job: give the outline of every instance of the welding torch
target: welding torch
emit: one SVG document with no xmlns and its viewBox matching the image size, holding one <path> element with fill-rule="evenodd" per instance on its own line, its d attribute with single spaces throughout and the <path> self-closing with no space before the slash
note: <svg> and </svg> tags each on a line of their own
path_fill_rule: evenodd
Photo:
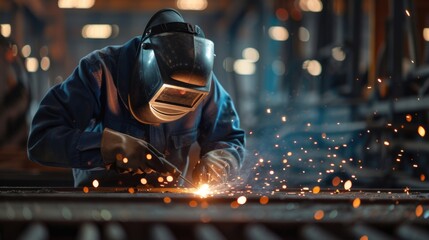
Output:
<svg viewBox="0 0 429 240">
<path fill-rule="evenodd" d="M 184 176 L 183 175 L 182 171 L 181 171 L 173 164 L 165 158 L 164 154 L 163 154 L 157 150 L 154 146 L 149 143 L 147 143 L 147 149 L 153 157 L 155 157 L 156 158 L 152 160 L 159 160 L 164 166 L 167 170 L 169 172 L 175 174 L 177 174 L 179 178 L 180 178 L 190 185 L 191 186 L 195 188 L 197 188 L 195 185 Z"/>
</svg>

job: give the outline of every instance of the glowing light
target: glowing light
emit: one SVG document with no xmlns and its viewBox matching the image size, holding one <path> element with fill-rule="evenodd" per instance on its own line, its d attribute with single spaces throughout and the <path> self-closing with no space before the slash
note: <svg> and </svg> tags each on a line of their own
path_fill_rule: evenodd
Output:
<svg viewBox="0 0 429 240">
<path fill-rule="evenodd" d="M 266 196 L 261 196 L 259 200 L 260 204 L 265 205 L 269 202 L 269 198 Z"/>
<path fill-rule="evenodd" d="M 160 183 L 164 182 L 164 178 L 160 176 L 161 177 L 157 177 L 159 178 L 157 179 L 159 183 Z"/>
<path fill-rule="evenodd" d="M 278 8 L 275 13 L 277 18 L 282 21 L 286 21 L 289 17 L 289 15 L 288 11 L 284 8 Z"/>
<path fill-rule="evenodd" d="M 410 13 L 408 9 L 405 10 L 407 16 L 410 17 Z"/>
<path fill-rule="evenodd" d="M 122 161 L 124 164 L 128 163 L 128 158 L 124 157 L 122 160 Z"/>
<path fill-rule="evenodd" d="M 323 9 L 323 5 L 321 1 L 322 0 L 300 0 L 299 3 L 299 7 L 300 7 L 302 11 L 313 12 L 321 12 Z"/>
<path fill-rule="evenodd" d="M 143 178 L 142 177 L 140 181 L 143 185 L 147 184 L 147 179 Z"/>
<path fill-rule="evenodd" d="M 237 203 L 241 205 L 245 204 L 247 200 L 248 199 L 244 196 L 241 196 L 237 198 Z"/>
<path fill-rule="evenodd" d="M 32 57 L 30 58 L 25 59 L 25 63 L 27 71 L 30 72 L 36 72 L 38 70 L 39 64 L 38 60 L 35 58 Z"/>
<path fill-rule="evenodd" d="M 281 120 L 282 122 L 286 122 L 287 121 L 287 117 L 286 116 L 282 116 Z"/>
<path fill-rule="evenodd" d="M 423 126 L 419 126 L 418 129 L 418 134 L 422 137 L 426 136 L 425 135 L 425 131 L 426 132 Z"/>
<path fill-rule="evenodd" d="M 391 144 L 387 141 L 383 141 L 385 142 L 383 143 L 385 146 L 389 146 Z"/>
<path fill-rule="evenodd" d="M 332 49 L 332 57 L 337 61 L 344 61 L 346 57 L 346 55 L 344 51 L 339 47 L 336 47 Z"/>
<path fill-rule="evenodd" d="M 230 207 L 234 209 L 238 208 L 239 207 L 239 203 L 238 205 L 237 201 L 233 201 L 232 203 L 231 201 Z"/>
<path fill-rule="evenodd" d="M 426 177 L 425 174 L 421 174 L 420 177 L 420 181 L 424 182 Z"/>
<path fill-rule="evenodd" d="M 362 201 L 358 198 L 356 198 L 354 199 L 352 204 L 354 208 L 358 208 L 360 206 L 361 202 Z"/>
<path fill-rule="evenodd" d="M 206 0 L 177 0 L 177 7 L 182 10 L 198 10 L 200 11 L 206 9 L 208 5 L 208 1 Z"/>
<path fill-rule="evenodd" d="M 415 210 L 415 213 L 416 217 L 421 217 L 423 213 L 423 209 L 422 205 L 418 205 Z"/>
<path fill-rule="evenodd" d="M 88 193 L 89 192 L 89 188 L 85 186 L 84 188 L 83 186 L 83 191 L 84 193 Z"/>
<path fill-rule="evenodd" d="M 411 114 L 407 114 L 406 116 L 406 120 L 407 122 L 411 122 L 412 120 L 412 115 Z"/>
<path fill-rule="evenodd" d="M 208 184 L 203 184 L 194 192 L 197 196 L 198 195 L 203 198 L 206 198 L 209 193 L 211 192 Z"/>
<path fill-rule="evenodd" d="M 11 33 L 11 25 L 9 24 L 0 24 L 1 34 L 2 36 L 7 38 L 10 37 Z"/>
<path fill-rule="evenodd" d="M 359 240 L 368 240 L 369 239 L 367 235 L 364 235 L 360 237 Z"/>
<path fill-rule="evenodd" d="M 192 200 L 189 202 L 189 206 L 194 208 L 198 206 L 198 202 L 194 200 Z"/>
<path fill-rule="evenodd" d="M 318 186 L 313 187 L 313 190 L 312 190 L 314 194 L 316 194 L 320 193 L 321 188 Z"/>
<path fill-rule="evenodd" d="M 129 187 L 131 188 L 128 188 L 128 192 L 131 194 L 134 194 L 135 193 L 135 189 L 133 187 Z"/>
<path fill-rule="evenodd" d="M 86 24 L 82 29 L 81 33 L 83 38 L 98 39 L 106 39 L 110 37 L 113 37 L 117 35 L 119 31 L 119 27 L 117 25 L 101 24 Z"/>
<path fill-rule="evenodd" d="M 173 181 L 173 177 L 171 176 L 167 176 L 166 178 L 167 182 L 172 182 Z"/>
<path fill-rule="evenodd" d="M 95 3 L 95 0 L 58 0 L 58 7 L 61 8 L 66 8 L 66 9 L 70 8 L 87 9 L 93 7 Z"/>
<path fill-rule="evenodd" d="M 268 29 L 268 33 L 271 39 L 275 40 L 276 41 L 286 41 L 289 37 L 289 33 L 287 29 L 281 26 L 273 26 Z"/>
<path fill-rule="evenodd" d="M 333 178 L 332 181 L 332 185 L 336 187 L 337 186 L 340 184 L 341 180 L 338 176 L 337 176 Z"/>
<path fill-rule="evenodd" d="M 31 47 L 30 45 L 26 45 L 22 47 L 21 52 L 23 57 L 26 58 L 30 56 L 31 52 Z"/>
<path fill-rule="evenodd" d="M 423 37 L 425 41 L 429 41 L 429 28 L 424 28 L 423 31 Z"/>
<path fill-rule="evenodd" d="M 242 54 L 243 58 L 247 60 L 252 62 L 256 62 L 258 61 L 260 56 L 258 51 L 254 48 L 252 48 L 248 47 L 250 48 L 245 48 L 242 52 Z"/>
<path fill-rule="evenodd" d="M 42 58 L 40 64 L 41 69 L 45 71 L 47 71 L 49 69 L 50 65 L 50 61 L 49 57 L 45 57 L 47 56 L 43 57 Z"/>
<path fill-rule="evenodd" d="M 304 42 L 308 42 L 310 39 L 310 33 L 307 28 L 303 27 L 300 27 L 298 31 L 298 36 L 300 41 Z"/>
<path fill-rule="evenodd" d="M 317 210 L 314 215 L 314 219 L 318 221 L 318 220 L 322 220 L 324 217 L 324 211 L 322 210 Z"/>
<path fill-rule="evenodd" d="M 256 67 L 255 63 L 245 59 L 239 59 L 235 61 L 234 60 L 233 68 L 236 73 L 240 75 L 251 75 L 255 73 L 256 71 Z"/>
<path fill-rule="evenodd" d="M 99 184 L 98 180 L 93 180 L 93 182 L 92 183 L 93 187 L 97 188 L 99 185 Z"/>
<path fill-rule="evenodd" d="M 151 160 L 152 159 L 152 155 L 148 153 L 147 155 L 146 153 L 146 158 L 147 160 Z"/>
<path fill-rule="evenodd" d="M 308 60 L 304 61 L 302 68 L 307 70 L 310 75 L 314 76 L 318 76 L 320 75 L 322 71 L 322 67 L 320 63 L 316 60 Z"/>
<path fill-rule="evenodd" d="M 267 108 L 266 111 L 266 113 L 270 114 L 271 113 L 271 109 L 269 108 Z"/>
<path fill-rule="evenodd" d="M 163 202 L 167 204 L 171 203 L 171 198 L 167 196 L 163 198 Z"/>
</svg>

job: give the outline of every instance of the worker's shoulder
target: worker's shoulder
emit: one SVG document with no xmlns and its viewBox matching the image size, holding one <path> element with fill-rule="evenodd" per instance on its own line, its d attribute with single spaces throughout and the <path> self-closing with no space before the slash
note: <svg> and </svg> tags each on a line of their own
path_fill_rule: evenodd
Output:
<svg viewBox="0 0 429 240">
<path fill-rule="evenodd" d="M 125 43 L 121 45 L 109 45 L 104 47 L 100 49 L 95 50 L 91 52 L 81 59 L 90 63 L 99 62 L 101 61 L 106 63 L 109 62 L 116 62 L 120 55 L 126 54 L 130 56 L 134 56 L 134 54 L 137 49 L 140 39 L 139 37 L 134 37 Z M 128 54 L 128 53 L 132 53 L 133 54 Z"/>
</svg>

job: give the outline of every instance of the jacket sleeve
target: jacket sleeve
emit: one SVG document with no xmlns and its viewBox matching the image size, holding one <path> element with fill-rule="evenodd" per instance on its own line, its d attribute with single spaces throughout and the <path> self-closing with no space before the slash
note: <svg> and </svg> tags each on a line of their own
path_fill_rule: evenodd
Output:
<svg viewBox="0 0 429 240">
<path fill-rule="evenodd" d="M 229 95 L 220 84 L 214 74 L 213 77 L 212 88 L 204 103 L 202 117 L 200 124 L 200 133 L 198 139 L 199 144 L 201 148 L 201 155 L 203 158 L 211 152 L 216 152 L 219 156 L 219 150 L 224 150 L 226 155 L 233 157 L 228 164 L 233 168 L 239 168 L 244 159 L 245 143 L 245 132 L 240 127 L 240 121 L 232 100 Z"/>
<path fill-rule="evenodd" d="M 90 168 L 103 166 L 101 158 L 100 147 L 102 132 L 97 130 L 97 123 L 100 113 L 100 96 L 103 74 L 102 61 L 90 61 L 88 57 L 81 60 L 79 65 L 69 77 L 62 83 L 51 88 L 42 100 L 38 109 L 33 119 L 28 140 L 28 155 L 30 159 L 43 165 L 69 168 L 69 167 L 86 169 Z"/>
</svg>

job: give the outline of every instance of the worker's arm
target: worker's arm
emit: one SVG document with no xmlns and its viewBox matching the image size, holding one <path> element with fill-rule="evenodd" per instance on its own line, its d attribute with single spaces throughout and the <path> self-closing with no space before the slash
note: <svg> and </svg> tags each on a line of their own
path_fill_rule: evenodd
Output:
<svg viewBox="0 0 429 240">
<path fill-rule="evenodd" d="M 31 126 L 28 144 L 28 154 L 30 159 L 41 164 L 51 166 L 80 168 L 85 169 L 104 166 L 101 158 L 100 149 L 101 138 L 102 136 L 100 118 L 101 105 L 100 98 L 101 90 L 103 83 L 102 78 L 109 77 L 110 72 L 107 71 L 102 61 L 97 61 L 94 57 L 81 60 L 80 64 L 68 78 L 62 83 L 53 87 L 42 100 L 38 110 L 35 115 Z"/>
<path fill-rule="evenodd" d="M 232 101 L 230 97 L 217 80 L 214 74 L 211 91 L 204 103 L 201 122 L 199 127 L 200 131 L 198 141 L 201 148 L 201 158 L 193 172 L 193 179 L 197 182 L 214 182 L 221 183 L 236 176 L 243 161 L 245 144 L 245 133 L 240 127 L 240 123 L 239 118 Z"/>
</svg>

